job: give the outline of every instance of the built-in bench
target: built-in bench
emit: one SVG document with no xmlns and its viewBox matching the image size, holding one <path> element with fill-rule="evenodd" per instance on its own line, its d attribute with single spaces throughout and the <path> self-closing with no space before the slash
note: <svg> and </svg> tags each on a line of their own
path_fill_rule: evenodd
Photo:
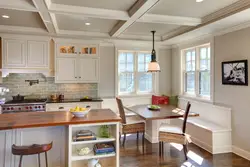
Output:
<svg viewBox="0 0 250 167">
<path fill-rule="evenodd" d="M 201 114 L 199 117 L 192 118 L 188 118 L 187 129 L 187 133 L 191 135 L 191 140 L 192 138 L 193 143 L 205 149 L 213 154 L 224 153 L 232 151 L 231 130 L 231 109 L 211 104 L 196 101 L 192 100 L 188 100 L 184 98 L 179 98 L 179 108 L 185 108 L 187 101 L 191 102 L 191 111 Z M 174 125 L 181 126 L 182 125 L 183 119 L 172 119 L 170 123 Z"/>
</svg>

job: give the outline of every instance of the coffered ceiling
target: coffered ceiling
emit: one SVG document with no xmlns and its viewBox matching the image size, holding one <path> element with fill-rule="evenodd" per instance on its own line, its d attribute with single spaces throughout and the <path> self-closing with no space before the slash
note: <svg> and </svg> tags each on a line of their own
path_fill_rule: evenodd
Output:
<svg viewBox="0 0 250 167">
<path fill-rule="evenodd" d="M 138 40 L 147 41 L 151 40 L 151 35 L 149 31 L 156 30 L 156 40 L 167 43 L 173 39 L 185 35 L 190 37 L 195 33 L 201 35 L 198 30 L 204 33 L 210 33 L 241 24 L 250 21 L 250 16 L 245 14 L 250 8 L 250 0 L 203 0 L 203 2 L 196 2 L 196 0 L 106 0 L 7 0 L 0 0 L 0 32 L 11 32 L 15 31 L 20 32 L 24 31 L 28 32 L 39 33 L 56 36 L 72 36 L 108 39 L 115 39 Z M 2 18 L 3 14 L 9 16 L 9 18 Z M 238 20 L 233 19 L 236 15 Z M 210 26 L 210 30 L 205 28 Z"/>
</svg>

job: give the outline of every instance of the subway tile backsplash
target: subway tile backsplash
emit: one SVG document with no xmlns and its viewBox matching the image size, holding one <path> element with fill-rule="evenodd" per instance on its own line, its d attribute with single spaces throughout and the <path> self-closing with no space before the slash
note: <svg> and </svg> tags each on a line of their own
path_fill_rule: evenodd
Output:
<svg viewBox="0 0 250 167">
<path fill-rule="evenodd" d="M 54 77 L 46 77 L 42 74 L 38 73 L 33 74 L 27 73 L 10 73 L 7 77 L 3 78 L 3 82 L 1 85 L 9 89 L 9 92 L 5 93 L 4 98 L 5 96 L 6 100 L 11 100 L 13 96 L 18 94 L 28 96 L 25 98 L 49 98 L 51 94 L 60 94 L 60 93 L 64 94 L 64 98 L 67 99 L 78 99 L 83 97 L 84 96 L 97 97 L 98 95 L 98 86 L 96 83 L 86 84 L 56 84 L 54 81 Z M 29 82 L 25 82 L 25 80 L 39 80 L 39 84 L 36 84 L 31 86 L 30 87 Z"/>
</svg>

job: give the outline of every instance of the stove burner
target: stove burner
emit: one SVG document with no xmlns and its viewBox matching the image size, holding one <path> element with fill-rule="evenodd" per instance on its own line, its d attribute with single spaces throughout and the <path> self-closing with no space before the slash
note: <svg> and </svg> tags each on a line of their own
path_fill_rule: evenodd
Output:
<svg viewBox="0 0 250 167">
<path fill-rule="evenodd" d="M 2 106 L 2 112 L 3 114 L 7 113 L 20 112 L 43 112 L 45 111 L 46 103 L 47 99 L 27 99 L 20 101 L 16 101 L 14 100 L 8 101 L 4 104 Z"/>
</svg>

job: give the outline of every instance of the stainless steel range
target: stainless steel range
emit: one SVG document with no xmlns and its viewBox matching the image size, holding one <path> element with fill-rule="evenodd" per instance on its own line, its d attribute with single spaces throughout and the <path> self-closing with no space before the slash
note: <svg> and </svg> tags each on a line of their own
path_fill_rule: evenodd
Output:
<svg viewBox="0 0 250 167">
<path fill-rule="evenodd" d="M 19 101 L 14 100 L 8 101 L 6 103 L 1 105 L 2 107 L 2 114 L 17 112 L 43 112 L 45 111 L 46 103 L 47 99 L 25 99 L 23 100 Z"/>
</svg>

